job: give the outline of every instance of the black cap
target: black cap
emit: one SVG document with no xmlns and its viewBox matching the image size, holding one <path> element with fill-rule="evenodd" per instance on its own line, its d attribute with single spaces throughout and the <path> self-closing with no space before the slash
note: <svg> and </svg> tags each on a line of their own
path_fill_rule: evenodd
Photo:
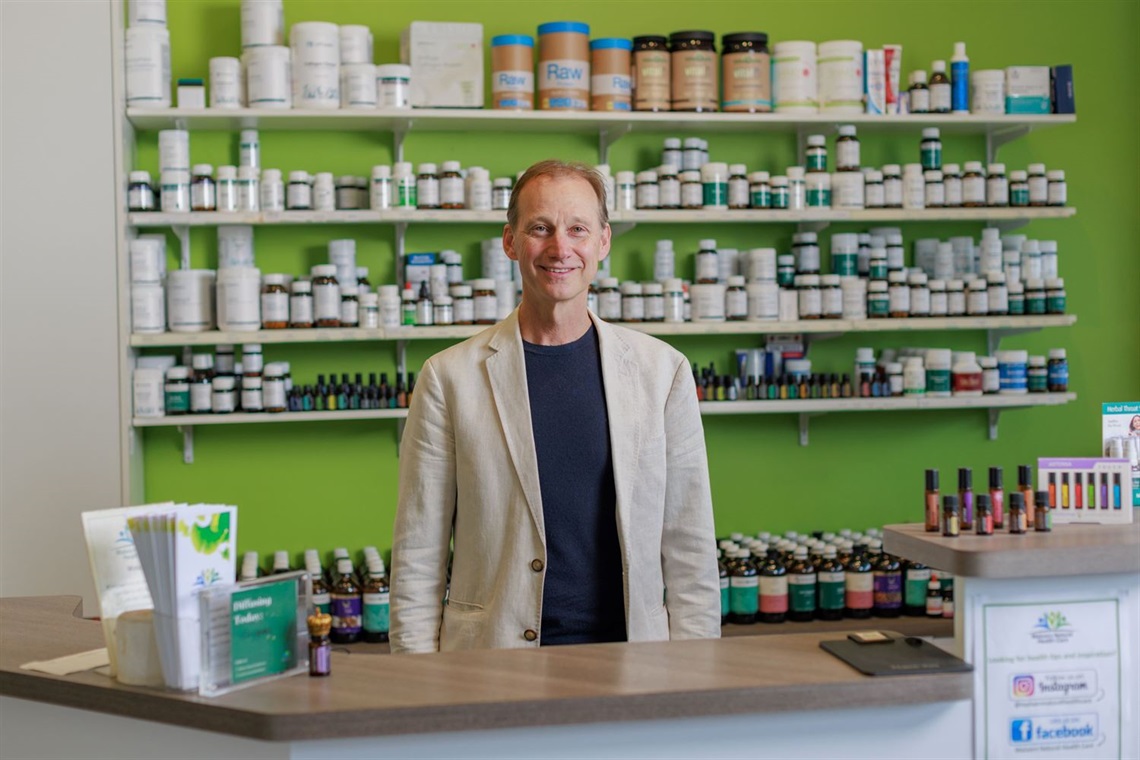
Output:
<svg viewBox="0 0 1140 760">
<path fill-rule="evenodd" d="M 664 36 L 656 35 L 645 35 L 632 38 L 632 44 L 636 47 L 650 44 L 663 46 L 667 44 L 668 39 Z"/>
<path fill-rule="evenodd" d="M 958 497 L 954 494 L 947 494 L 942 497 L 943 507 L 944 511 L 958 512 Z"/>
<path fill-rule="evenodd" d="M 768 41 L 768 34 L 761 32 L 743 32 L 741 33 L 730 33 L 722 35 L 722 45 L 725 46 L 740 42 L 745 43 L 757 43 L 760 45 L 767 45 Z"/>
<path fill-rule="evenodd" d="M 1031 487 L 1032 481 L 1032 471 L 1030 465 L 1018 465 L 1018 478 L 1019 486 L 1024 487 Z"/>
<path fill-rule="evenodd" d="M 1009 495 L 1009 505 L 1010 511 L 1024 510 L 1025 506 L 1023 494 L 1019 491 L 1015 491 Z"/>
<path fill-rule="evenodd" d="M 975 508 L 978 513 L 982 514 L 991 512 L 991 502 L 988 494 L 978 494 L 975 498 Z"/>
<path fill-rule="evenodd" d="M 925 470 L 925 475 L 926 491 L 937 491 L 939 488 L 939 470 L 935 468 Z"/>
<path fill-rule="evenodd" d="M 1048 507 L 1048 491 L 1035 491 L 1035 503 L 1037 507 Z"/>
<path fill-rule="evenodd" d="M 963 467 L 958 469 L 958 478 L 959 490 L 968 490 L 972 489 L 972 469 Z"/>
<path fill-rule="evenodd" d="M 989 467 L 989 487 L 992 489 L 1001 489 L 1003 486 L 1003 468 L 999 467 Z"/>
</svg>

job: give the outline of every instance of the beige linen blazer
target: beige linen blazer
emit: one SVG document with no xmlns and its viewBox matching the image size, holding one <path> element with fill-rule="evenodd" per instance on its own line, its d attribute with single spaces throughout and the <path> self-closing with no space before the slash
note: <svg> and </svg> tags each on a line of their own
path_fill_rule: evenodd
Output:
<svg viewBox="0 0 1140 760">
<path fill-rule="evenodd" d="M 516 311 L 496 326 L 427 360 L 416 386 L 400 449 L 399 492 L 392 561 L 390 644 L 394 653 L 539 646 L 545 558 L 543 511 L 526 381 L 524 352 Z M 692 376 L 685 356 L 655 338 L 592 317 L 597 329 L 608 414 L 616 493 L 616 521 L 621 551 L 627 636 L 631 642 L 720 636 L 719 582 L 704 435 Z M 449 544 L 454 546 L 449 591 L 446 584 Z"/>
</svg>

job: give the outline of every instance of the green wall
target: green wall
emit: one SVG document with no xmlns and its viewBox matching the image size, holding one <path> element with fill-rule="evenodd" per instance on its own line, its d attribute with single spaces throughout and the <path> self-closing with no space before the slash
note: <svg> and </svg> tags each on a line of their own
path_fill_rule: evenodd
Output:
<svg viewBox="0 0 1140 760">
<path fill-rule="evenodd" d="M 1070 356 L 1070 387 L 1080 399 L 1065 407 L 1012 411 L 1002 414 L 999 441 L 986 440 L 986 412 L 849 413 L 813 419 L 810 447 L 797 446 L 797 419 L 792 415 L 708 417 L 705 423 L 718 531 L 838 529 L 920 519 L 922 468 L 940 467 L 949 486 L 953 467 L 1003 465 L 1010 479 L 1017 465 L 1043 456 L 1092 455 L 1099 449 L 1099 403 L 1140 398 L 1140 319 L 1138 238 L 1137 99 L 1119 87 L 1140 65 L 1135 39 L 1140 6 L 1132 0 L 1092 2 L 687 2 L 623 0 L 578 3 L 572 17 L 590 23 L 593 36 L 628 36 L 702 27 L 719 33 L 760 29 L 780 39 L 861 39 L 866 47 L 901 42 L 905 72 L 950 57 L 954 41 L 966 40 L 973 69 L 1020 64 L 1074 64 L 1079 119 L 1076 125 L 1040 130 L 1003 148 L 999 158 L 1015 169 L 1037 160 L 1066 170 L 1075 219 L 1039 221 L 1021 230 L 1032 237 L 1057 240 L 1075 327 L 1013 336 L 1002 345 L 1038 353 L 1063 345 Z M 241 550 L 300 552 L 307 547 L 390 545 L 398 468 L 395 421 L 197 427 L 194 465 L 181 463 L 181 436 L 172 429 L 145 430 L 146 499 L 229 502 L 241 507 Z M 369 25 L 373 30 L 377 63 L 397 61 L 399 32 L 412 20 L 482 22 L 485 40 L 502 33 L 533 33 L 537 24 L 564 17 L 545 4 L 528 2 L 285 2 L 286 25 L 310 19 Z M 404 151 L 411 162 L 454 160 L 487 166 L 494 176 L 509 175 L 546 156 L 596 161 L 596 143 L 590 138 L 519 134 L 412 134 Z M 360 265 L 370 266 L 372 283 L 395 281 L 392 228 L 381 226 L 261 228 L 256 231 L 257 261 L 264 272 L 300 273 L 324 259 L 328 239 L 355 237 Z M 263 167 L 367 175 L 371 165 L 392 161 L 390 135 L 350 133 L 263 133 Z M 790 246 L 792 225 L 642 226 L 614 241 L 613 270 L 620 277 L 650 278 L 654 240 L 668 236 L 677 244 L 679 271 L 689 272 L 697 238 L 714 236 L 723 247 Z M 173 76 L 208 77 L 208 57 L 240 53 L 239 0 L 168 2 Z M 297 382 L 313 382 L 318 371 L 393 371 L 393 344 L 264 347 L 267 360 L 289 360 Z M 810 354 L 818 368 L 849 369 L 856 346 L 940 346 L 985 352 L 983 332 L 850 336 L 817 343 Z M 792 134 L 760 133 L 754 136 L 708 135 L 713 158 L 774 170 L 795 162 Z M 479 272 L 478 240 L 499 234 L 492 224 L 410 229 L 408 251 L 453 248 L 463 253 L 468 277 Z M 881 134 L 862 131 L 864 164 L 917 161 L 919 132 Z M 610 152 L 614 171 L 655 166 L 660 145 L 665 133 L 625 137 Z M 727 366 L 733 348 L 759 344 L 756 337 L 676 340 L 675 344 L 695 361 Z M 193 134 L 193 162 L 236 163 L 236 134 Z M 909 224 L 905 237 L 980 235 L 981 223 Z M 982 138 L 946 139 L 946 162 L 984 158 Z M 195 266 L 215 266 L 213 230 L 195 231 Z M 156 169 L 156 135 L 143 135 L 139 143 L 138 168 Z M 413 369 L 444 344 L 414 343 L 408 355 Z M 838 225 L 826 232 L 860 229 Z"/>
</svg>

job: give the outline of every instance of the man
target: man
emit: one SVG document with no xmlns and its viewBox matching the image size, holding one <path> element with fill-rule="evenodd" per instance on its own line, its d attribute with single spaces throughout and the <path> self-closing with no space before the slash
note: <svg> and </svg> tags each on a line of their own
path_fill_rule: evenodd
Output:
<svg viewBox="0 0 1140 760">
<path fill-rule="evenodd" d="M 545 161 L 528 168 L 513 190 L 502 241 L 508 256 L 518 262 L 523 285 L 521 306 L 501 323 L 429 359 L 421 371 L 402 440 L 391 593 L 391 645 L 394 652 L 520 647 L 549 644 L 676 639 L 719 636 L 719 585 L 703 430 L 688 362 L 680 353 L 654 338 L 600 321 L 587 308 L 588 288 L 612 241 L 601 175 L 586 165 Z M 449 543 L 453 547 L 448 588 Z"/>
</svg>

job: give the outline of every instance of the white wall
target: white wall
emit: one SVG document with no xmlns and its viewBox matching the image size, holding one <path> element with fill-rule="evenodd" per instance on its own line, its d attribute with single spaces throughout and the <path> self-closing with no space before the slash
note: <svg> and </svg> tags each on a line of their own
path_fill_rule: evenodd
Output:
<svg viewBox="0 0 1140 760">
<path fill-rule="evenodd" d="M 115 145 L 113 127 L 111 0 L 0 1 L 0 149 L 0 567 L 0 595 L 82 594 L 92 601 L 90 577 L 79 517 L 80 511 L 123 504 L 120 443 L 120 357 L 116 262 Z"/>
</svg>

